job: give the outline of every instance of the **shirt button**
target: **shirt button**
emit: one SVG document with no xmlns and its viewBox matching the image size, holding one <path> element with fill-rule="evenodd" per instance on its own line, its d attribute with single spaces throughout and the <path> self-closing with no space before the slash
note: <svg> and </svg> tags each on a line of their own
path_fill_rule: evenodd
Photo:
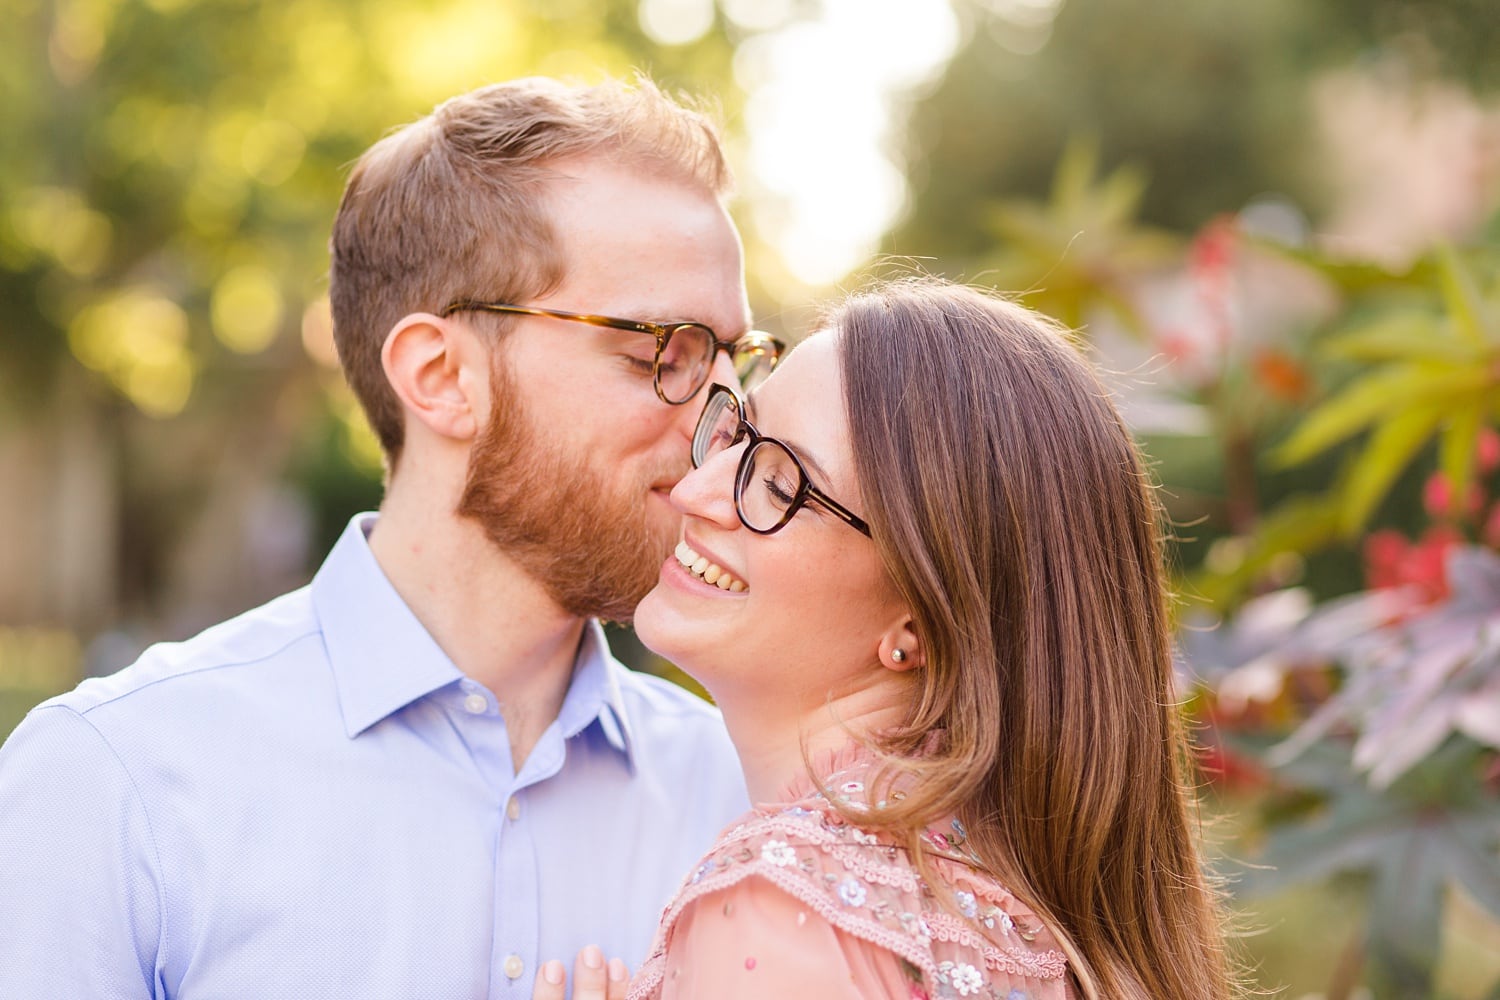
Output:
<svg viewBox="0 0 1500 1000">
<path fill-rule="evenodd" d="M 464 707 L 470 714 L 482 714 L 486 712 L 488 708 L 488 703 L 486 699 L 483 695 L 476 693 L 471 693 L 463 700 Z"/>
<path fill-rule="evenodd" d="M 506 807 L 506 815 L 512 821 L 518 820 L 521 813 L 521 806 L 518 797 L 512 795 L 508 801 Z"/>
<path fill-rule="evenodd" d="M 524 963 L 521 957 L 516 954 L 511 954 L 504 960 L 503 967 L 504 974 L 510 979 L 514 980 L 520 978 L 524 971 Z"/>
</svg>

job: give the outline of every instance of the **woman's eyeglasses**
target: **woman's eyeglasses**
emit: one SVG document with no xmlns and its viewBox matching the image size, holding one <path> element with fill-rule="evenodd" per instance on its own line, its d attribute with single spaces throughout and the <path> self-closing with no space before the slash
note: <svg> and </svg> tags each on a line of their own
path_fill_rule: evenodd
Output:
<svg viewBox="0 0 1500 1000">
<path fill-rule="evenodd" d="M 691 459 L 697 469 L 719 453 L 742 442 L 748 442 L 739 463 L 733 490 L 734 502 L 739 519 L 752 532 L 769 535 L 781 529 L 804 504 L 813 501 L 869 537 L 871 533 L 865 521 L 812 485 L 801 460 L 782 441 L 762 435 L 743 417 L 743 404 L 735 390 L 715 383 L 710 390 L 692 440 Z"/>
</svg>

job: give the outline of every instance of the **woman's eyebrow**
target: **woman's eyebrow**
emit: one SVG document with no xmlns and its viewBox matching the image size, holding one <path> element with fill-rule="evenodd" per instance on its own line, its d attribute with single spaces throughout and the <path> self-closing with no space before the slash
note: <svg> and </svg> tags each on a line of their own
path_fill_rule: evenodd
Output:
<svg viewBox="0 0 1500 1000">
<path fill-rule="evenodd" d="M 822 483 L 827 484 L 831 483 L 831 478 L 812 453 L 807 449 L 787 439 L 779 439 L 807 466 L 814 472 Z"/>
<path fill-rule="evenodd" d="M 832 481 L 826 470 L 809 450 L 785 438 L 776 438 L 793 452 L 811 471 L 815 473 L 820 481 L 826 484 Z M 753 424 L 757 420 L 755 402 L 755 393 L 751 392 L 745 400 L 745 417 Z"/>
</svg>

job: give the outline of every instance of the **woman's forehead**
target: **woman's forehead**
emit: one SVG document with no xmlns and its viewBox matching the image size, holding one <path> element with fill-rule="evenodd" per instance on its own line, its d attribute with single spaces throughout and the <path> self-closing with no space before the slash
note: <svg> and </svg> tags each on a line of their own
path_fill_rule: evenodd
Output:
<svg viewBox="0 0 1500 1000">
<path fill-rule="evenodd" d="M 845 479 L 851 461 L 836 341 L 832 335 L 818 334 L 804 341 L 788 354 L 774 373 L 751 394 L 748 416 L 764 434 L 782 439 L 801 454 L 811 457 L 835 479 Z"/>
</svg>

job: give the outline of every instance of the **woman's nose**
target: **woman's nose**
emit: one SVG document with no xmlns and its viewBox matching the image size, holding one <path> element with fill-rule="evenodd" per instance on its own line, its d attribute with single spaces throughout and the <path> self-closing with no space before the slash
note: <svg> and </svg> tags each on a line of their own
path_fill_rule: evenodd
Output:
<svg viewBox="0 0 1500 1000">
<path fill-rule="evenodd" d="M 673 504 L 681 513 L 698 517 L 730 529 L 738 526 L 738 516 L 734 509 L 733 488 L 739 460 L 747 444 L 742 443 L 709 456 L 702 466 L 692 469 L 676 484 L 670 495 Z"/>
</svg>

